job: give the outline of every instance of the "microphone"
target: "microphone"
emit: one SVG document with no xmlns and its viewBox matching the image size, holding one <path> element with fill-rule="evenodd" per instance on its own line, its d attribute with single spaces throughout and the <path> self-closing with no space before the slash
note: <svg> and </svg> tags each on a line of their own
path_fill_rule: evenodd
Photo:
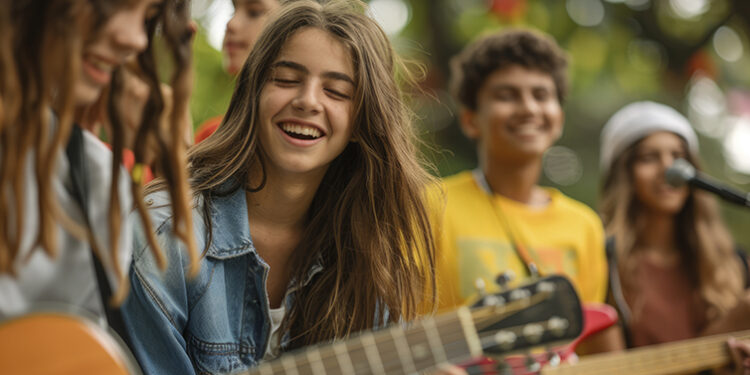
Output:
<svg viewBox="0 0 750 375">
<path fill-rule="evenodd" d="M 687 161 L 683 159 L 678 159 L 665 171 L 665 176 L 667 183 L 674 187 L 679 187 L 688 184 L 697 188 L 708 191 L 717 195 L 723 199 L 736 204 L 750 207 L 750 194 L 739 191 L 728 186 L 698 171 Z"/>
</svg>

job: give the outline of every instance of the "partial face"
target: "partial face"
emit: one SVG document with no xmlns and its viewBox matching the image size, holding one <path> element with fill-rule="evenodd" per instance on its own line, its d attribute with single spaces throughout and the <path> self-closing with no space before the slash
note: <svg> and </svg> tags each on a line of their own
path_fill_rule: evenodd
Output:
<svg viewBox="0 0 750 375">
<path fill-rule="evenodd" d="M 81 65 L 81 73 L 75 87 L 76 105 L 83 106 L 91 104 L 99 97 L 103 88 L 109 84 L 113 71 L 133 56 L 143 51 L 148 45 L 148 40 L 145 28 L 145 22 L 158 15 L 163 0 L 132 0 L 126 2 L 112 14 L 92 41 L 84 47 Z"/>
<path fill-rule="evenodd" d="M 551 76 L 540 71 L 527 69 L 517 65 L 512 65 L 491 73 L 479 90 L 476 111 L 467 110 L 462 115 L 462 125 L 464 132 L 468 137 L 477 141 L 480 157 L 506 161 L 520 161 L 541 158 L 543 154 L 561 136 L 564 118 L 563 112 L 556 95 L 556 86 Z"/>
<path fill-rule="evenodd" d="M 270 11 L 274 10 L 280 6 L 277 0 L 233 0 L 233 4 L 235 8 L 235 12 L 233 16 L 227 24 L 222 49 L 224 57 L 224 65 L 226 70 L 233 75 L 239 72 L 250 53 L 256 41 L 264 27 Z"/>
<path fill-rule="evenodd" d="M 652 212 L 664 214 L 677 214 L 682 208 L 689 194 L 688 187 L 672 188 L 665 180 L 665 171 L 678 158 L 686 158 L 686 152 L 684 143 L 680 137 L 670 132 L 656 132 L 643 139 L 638 145 L 635 151 L 635 158 L 632 165 L 632 175 L 636 197 L 645 209 Z"/>
<path fill-rule="evenodd" d="M 259 129 L 262 147 L 265 153 L 268 170 L 274 169 L 279 173 L 324 173 L 328 166 L 345 148 L 352 138 L 353 127 L 352 98 L 355 92 L 354 69 L 349 51 L 328 32 L 314 28 L 304 28 L 297 31 L 285 44 L 272 66 L 271 77 L 262 89 L 259 106 Z"/>
</svg>

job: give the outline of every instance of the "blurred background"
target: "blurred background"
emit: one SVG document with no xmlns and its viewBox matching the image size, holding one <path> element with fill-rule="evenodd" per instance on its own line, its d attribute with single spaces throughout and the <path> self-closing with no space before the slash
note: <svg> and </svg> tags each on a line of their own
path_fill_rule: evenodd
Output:
<svg viewBox="0 0 750 375">
<path fill-rule="evenodd" d="M 745 191 L 750 190 L 750 14 L 750 0 L 369 0 L 370 12 L 388 34 L 400 54 L 426 67 L 422 93 L 414 93 L 413 105 L 418 117 L 418 125 L 426 143 L 425 153 L 436 165 L 438 174 L 445 176 L 476 166 L 474 147 L 462 134 L 456 121 L 457 107 L 447 90 L 449 60 L 470 41 L 483 34 L 515 26 L 533 27 L 552 35 L 569 55 L 570 95 L 565 105 L 566 119 L 563 138 L 545 156 L 542 184 L 554 187 L 596 209 L 599 189 L 598 152 L 599 131 L 610 115 L 626 103 L 638 100 L 654 100 L 673 106 L 688 117 L 700 136 L 701 154 L 706 172 Z M 194 125 L 225 112 L 232 92 L 233 80 L 222 68 L 220 48 L 225 26 L 234 11 L 230 0 L 193 0 L 193 16 L 200 25 L 195 44 L 196 85 L 191 105 Z M 746 250 L 750 248 L 750 210 L 723 204 L 724 215 L 736 239 Z"/>
</svg>

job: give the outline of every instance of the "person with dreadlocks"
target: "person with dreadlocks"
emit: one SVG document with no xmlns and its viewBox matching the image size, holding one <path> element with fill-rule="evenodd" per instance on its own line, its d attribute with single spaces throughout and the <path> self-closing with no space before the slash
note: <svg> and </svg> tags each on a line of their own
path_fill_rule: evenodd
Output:
<svg viewBox="0 0 750 375">
<path fill-rule="evenodd" d="M 191 257 L 196 255 L 188 206 L 189 189 L 185 173 L 184 146 L 179 137 L 167 138 L 158 129 L 165 105 L 161 94 L 152 43 L 156 28 L 160 29 L 173 62 L 173 96 L 169 122 L 172 135 L 185 132 L 183 115 L 189 94 L 190 34 L 186 2 L 182 0 L 19 0 L 0 4 L 0 14 L 3 18 L 0 48 L 0 203 L 0 311 L 0 319 L 26 313 L 40 305 L 56 305 L 102 317 L 123 301 L 128 291 L 127 272 L 131 257 L 131 227 L 126 219 L 133 207 L 147 220 L 140 181 L 142 168 L 135 168 L 132 181 L 121 167 L 123 143 L 120 115 L 115 104 L 122 87 L 121 66 L 134 57 L 149 86 L 150 94 L 136 137 L 135 160 L 143 164 L 144 142 L 152 138 L 158 146 L 158 156 L 174 207 L 176 236 L 186 242 Z M 105 91 L 109 91 L 109 120 L 112 124 L 111 151 L 91 133 L 83 131 L 76 125 L 87 110 Z M 162 260 L 154 239 L 150 238 L 157 258 Z"/>
</svg>

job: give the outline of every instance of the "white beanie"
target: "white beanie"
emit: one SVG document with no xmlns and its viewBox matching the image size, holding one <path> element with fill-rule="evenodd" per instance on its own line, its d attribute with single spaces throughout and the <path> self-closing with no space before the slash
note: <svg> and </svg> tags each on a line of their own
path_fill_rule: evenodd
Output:
<svg viewBox="0 0 750 375">
<path fill-rule="evenodd" d="M 645 101 L 632 103 L 622 108 L 614 114 L 604 126 L 601 133 L 600 146 L 600 167 L 603 174 L 607 174 L 614 161 L 623 151 L 636 142 L 655 132 L 664 131 L 675 133 L 684 139 L 690 152 L 694 154 L 698 154 L 698 139 L 688 120 L 673 108 L 659 103 Z"/>
</svg>

